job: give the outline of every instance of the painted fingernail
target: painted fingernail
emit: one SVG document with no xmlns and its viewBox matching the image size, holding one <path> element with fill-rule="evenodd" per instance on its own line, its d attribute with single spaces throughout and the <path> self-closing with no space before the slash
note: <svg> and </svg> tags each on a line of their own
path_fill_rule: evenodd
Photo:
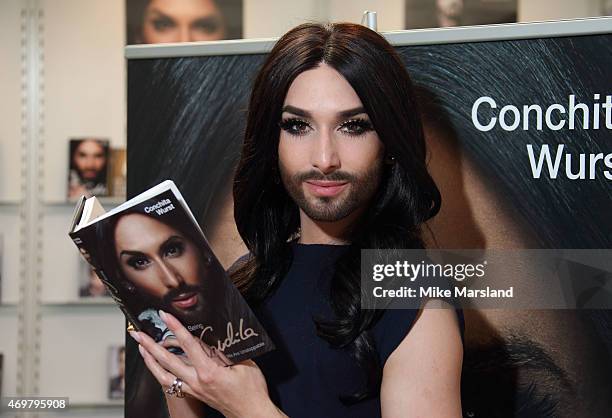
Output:
<svg viewBox="0 0 612 418">
<path fill-rule="evenodd" d="M 136 341 L 140 343 L 141 342 L 141 338 L 138 334 L 137 332 L 133 331 L 129 331 L 130 336 Z"/>
<path fill-rule="evenodd" d="M 144 356 L 144 348 L 140 345 L 139 344 L 138 348 L 141 355 Z"/>
<path fill-rule="evenodd" d="M 159 310 L 159 316 L 160 316 L 162 320 L 166 321 L 168 317 L 167 316 L 167 315 L 163 310 Z"/>
</svg>

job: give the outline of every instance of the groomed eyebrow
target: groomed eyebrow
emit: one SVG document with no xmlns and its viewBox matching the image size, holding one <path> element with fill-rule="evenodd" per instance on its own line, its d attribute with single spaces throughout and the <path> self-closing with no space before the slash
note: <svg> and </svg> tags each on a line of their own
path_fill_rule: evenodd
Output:
<svg viewBox="0 0 612 418">
<path fill-rule="evenodd" d="M 213 24 L 215 25 L 219 23 L 220 19 L 215 15 L 211 15 L 209 16 L 201 17 L 197 19 L 190 23 L 191 27 L 203 25 L 209 25 Z"/>
<path fill-rule="evenodd" d="M 133 256 L 146 255 L 143 252 L 135 250 L 124 250 L 119 253 L 119 258 L 120 258 L 125 255 L 129 256 Z M 163 242 L 160 246 L 160 248 L 163 248 L 171 242 L 175 240 L 182 240 L 182 237 L 181 237 L 177 235 L 172 235 Z"/>
<path fill-rule="evenodd" d="M 309 118 L 313 116 L 309 111 L 291 105 L 287 105 L 283 107 L 282 112 L 287 112 L 299 116 Z M 349 118 L 359 114 L 367 113 L 364 108 L 361 106 L 355 108 L 344 110 L 337 113 L 339 118 Z"/>
<path fill-rule="evenodd" d="M 506 370 L 515 370 L 521 368 L 545 372 L 551 377 L 551 383 L 556 386 L 557 390 L 565 389 L 574 392 L 575 388 L 566 371 L 557 364 L 541 345 L 524 336 L 511 335 L 501 341 L 497 341 L 492 344 L 468 350 L 464 367 L 476 373 Z"/>
<path fill-rule="evenodd" d="M 156 8 L 153 8 L 148 12 L 152 15 L 157 15 L 154 17 L 163 17 L 173 20 L 170 16 L 166 14 L 162 11 Z"/>
</svg>

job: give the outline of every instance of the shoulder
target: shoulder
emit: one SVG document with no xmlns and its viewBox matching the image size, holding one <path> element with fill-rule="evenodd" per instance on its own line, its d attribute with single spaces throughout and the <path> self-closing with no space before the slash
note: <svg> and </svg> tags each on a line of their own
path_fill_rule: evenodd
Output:
<svg viewBox="0 0 612 418">
<path fill-rule="evenodd" d="M 437 322 L 429 320 L 429 311 L 445 311 L 444 317 L 445 325 L 449 325 L 457 331 L 460 343 L 463 344 L 464 324 L 464 319 L 462 310 L 443 301 L 438 299 L 433 299 L 426 302 L 427 308 L 415 309 L 405 309 L 392 304 L 389 308 L 385 309 L 379 320 L 372 329 L 372 335 L 377 348 L 382 367 L 386 364 L 387 360 L 413 330 L 417 322 L 434 332 L 440 332 Z M 430 308 L 429 303 L 446 304 L 445 308 L 435 309 Z M 423 321 L 424 313 L 428 313 Z M 452 304 L 453 301 L 447 301 Z"/>
<path fill-rule="evenodd" d="M 241 256 L 231 264 L 229 268 L 227 269 L 227 273 L 230 275 L 236 271 L 246 263 L 246 262 L 252 258 L 252 254 L 250 252 Z"/>
</svg>

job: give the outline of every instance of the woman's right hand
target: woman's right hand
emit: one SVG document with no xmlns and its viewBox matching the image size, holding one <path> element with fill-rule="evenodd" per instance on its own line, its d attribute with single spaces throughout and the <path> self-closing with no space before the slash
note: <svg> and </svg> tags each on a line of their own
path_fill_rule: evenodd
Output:
<svg viewBox="0 0 612 418">
<path fill-rule="evenodd" d="M 264 376 L 258 366 L 250 360 L 227 367 L 220 362 L 213 359 L 212 351 L 193 335 L 173 316 L 160 311 L 160 315 L 170 330 L 175 334 L 176 340 L 187 356 L 187 361 L 167 350 L 144 333 L 131 332 L 132 337 L 140 344 L 139 349 L 147 367 L 164 388 L 171 386 L 177 377 L 183 381 L 182 391 L 204 402 L 230 418 L 247 416 L 267 418 L 286 417 L 270 400 Z M 222 356 L 221 352 L 215 354 Z"/>
</svg>

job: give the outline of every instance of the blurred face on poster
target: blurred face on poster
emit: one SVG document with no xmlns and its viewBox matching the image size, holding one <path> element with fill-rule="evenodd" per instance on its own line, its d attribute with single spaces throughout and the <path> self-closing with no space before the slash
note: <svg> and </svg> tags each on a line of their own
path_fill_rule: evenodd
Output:
<svg viewBox="0 0 612 418">
<path fill-rule="evenodd" d="M 77 198 L 81 196 L 105 196 L 108 194 L 107 181 L 107 170 L 109 158 L 109 143 L 107 140 L 94 138 L 86 138 L 82 139 L 70 139 L 69 156 L 68 198 Z"/>
<path fill-rule="evenodd" d="M 464 4 L 463 0 L 436 0 L 436 11 L 438 19 L 439 26 L 443 27 L 454 26 L 458 26 L 460 22 L 464 9 Z"/>
<path fill-rule="evenodd" d="M 94 139 L 86 139 L 81 141 L 74 151 L 73 158 L 73 164 L 79 175 L 83 181 L 94 181 L 99 178 L 106 165 L 107 159 L 106 150 L 103 144 Z"/>
<path fill-rule="evenodd" d="M 142 20 L 142 27 L 141 42 L 146 43 L 160 43 L 206 41 L 218 40 L 226 38 L 226 25 L 224 17 L 214 0 L 151 0 L 145 8 Z"/>
</svg>

